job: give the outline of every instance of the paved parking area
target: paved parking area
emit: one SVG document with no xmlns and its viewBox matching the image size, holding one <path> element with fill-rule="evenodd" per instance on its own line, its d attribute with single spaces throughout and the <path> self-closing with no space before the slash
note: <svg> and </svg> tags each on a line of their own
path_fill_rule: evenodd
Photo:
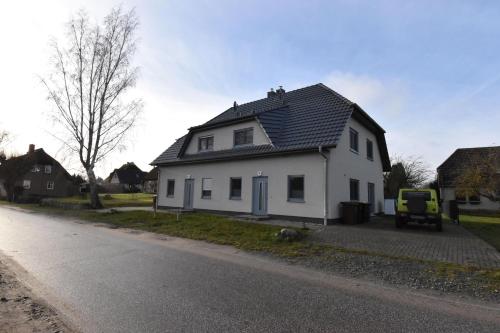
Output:
<svg viewBox="0 0 500 333">
<path fill-rule="evenodd" d="M 443 225 L 443 232 L 436 232 L 433 225 L 409 225 L 401 229 L 395 228 L 392 217 L 374 217 L 369 223 L 355 225 L 345 225 L 339 224 L 313 229 L 311 237 L 314 241 L 351 249 L 363 250 L 391 255 L 405 256 L 427 260 L 432 260 L 463 264 L 467 264 L 481 267 L 500 268 L 500 252 L 461 226 L 447 223 Z"/>
</svg>

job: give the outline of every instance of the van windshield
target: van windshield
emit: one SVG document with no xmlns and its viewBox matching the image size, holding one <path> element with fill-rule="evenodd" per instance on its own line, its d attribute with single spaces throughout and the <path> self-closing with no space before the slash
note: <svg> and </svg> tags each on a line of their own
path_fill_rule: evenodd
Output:
<svg viewBox="0 0 500 333">
<path fill-rule="evenodd" d="M 425 201 L 430 201 L 431 199 L 431 193 L 427 191 L 403 191 L 402 194 L 402 200 L 407 200 L 410 198 L 421 198 L 423 197 Z"/>
</svg>

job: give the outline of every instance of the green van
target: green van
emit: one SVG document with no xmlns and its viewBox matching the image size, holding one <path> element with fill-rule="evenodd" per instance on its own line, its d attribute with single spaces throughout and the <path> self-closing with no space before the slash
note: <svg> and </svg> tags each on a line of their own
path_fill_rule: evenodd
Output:
<svg viewBox="0 0 500 333">
<path fill-rule="evenodd" d="M 400 189 L 399 192 L 396 204 L 396 210 L 395 223 L 397 228 L 401 228 L 405 224 L 409 222 L 417 222 L 421 224 L 426 223 L 431 224 L 435 224 L 438 231 L 442 231 L 442 224 L 441 209 L 436 190 L 432 189 Z"/>
</svg>

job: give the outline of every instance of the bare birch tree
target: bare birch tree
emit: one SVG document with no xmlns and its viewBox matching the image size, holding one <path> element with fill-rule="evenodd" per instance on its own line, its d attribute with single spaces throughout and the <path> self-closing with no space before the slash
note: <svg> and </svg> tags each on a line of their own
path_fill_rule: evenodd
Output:
<svg viewBox="0 0 500 333">
<path fill-rule="evenodd" d="M 125 13 L 120 7 L 114 9 L 106 16 L 102 25 L 91 23 L 85 11 L 81 11 L 68 22 L 66 43 L 62 45 L 55 41 L 51 45 L 53 50 L 52 61 L 53 67 L 50 75 L 42 80 L 43 85 L 47 88 L 49 100 L 53 102 L 53 118 L 62 127 L 65 137 L 58 137 L 68 149 L 77 155 L 88 177 L 92 209 L 102 207 L 97 191 L 96 177 L 94 171 L 95 166 L 109 154 L 121 145 L 126 134 L 133 126 L 142 108 L 142 100 L 124 100 L 125 93 L 135 85 L 139 69 L 133 66 L 132 59 L 136 49 L 136 40 L 135 35 L 138 25 L 138 20 L 133 9 Z"/>
<path fill-rule="evenodd" d="M 4 145 L 8 142 L 9 138 L 9 133 L 7 131 L 1 130 L 0 131 L 0 151 L 4 151 L 3 150 Z"/>
</svg>

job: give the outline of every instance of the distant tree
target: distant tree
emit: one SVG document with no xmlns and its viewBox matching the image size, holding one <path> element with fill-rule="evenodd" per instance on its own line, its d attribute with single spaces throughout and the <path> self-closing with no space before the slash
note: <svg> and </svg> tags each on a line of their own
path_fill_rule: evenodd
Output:
<svg viewBox="0 0 500 333">
<path fill-rule="evenodd" d="M 435 179 L 429 182 L 424 186 L 425 188 L 434 189 L 436 191 L 438 199 L 439 202 L 440 198 L 440 192 L 439 185 L 437 177 Z"/>
<path fill-rule="evenodd" d="M 5 145 L 9 138 L 9 133 L 7 132 L 8 131 L 0 130 L 0 151 L 3 151 L 3 146 Z"/>
<path fill-rule="evenodd" d="M 457 195 L 458 194 L 464 196 L 479 195 L 487 198 L 492 201 L 500 201 L 500 158 L 493 153 L 490 153 L 483 159 L 472 160 L 468 161 L 468 167 L 462 171 L 455 181 Z"/>
<path fill-rule="evenodd" d="M 1 130 L 0 131 L 0 166 L 2 162 L 6 160 L 7 157 L 6 156 L 4 149 L 5 144 L 8 142 L 9 138 L 9 134 L 7 131 Z"/>
<path fill-rule="evenodd" d="M 83 176 L 78 174 L 73 174 L 71 177 L 73 184 L 78 185 L 79 185 L 86 182 Z"/>
<path fill-rule="evenodd" d="M 431 175 L 431 171 L 421 157 L 417 157 L 411 156 L 404 158 L 400 156 L 391 157 L 391 171 L 384 174 L 384 188 L 385 196 L 388 197 L 396 198 L 400 188 L 418 188 L 423 186 L 429 179 Z"/>
<path fill-rule="evenodd" d="M 53 69 L 50 76 L 41 80 L 48 92 L 48 99 L 54 103 L 53 119 L 60 124 L 65 134 L 59 138 L 69 150 L 78 156 L 80 162 L 87 174 L 90 190 L 91 208 L 101 208 L 94 170 L 96 165 L 115 149 L 124 149 L 123 140 L 128 131 L 132 128 L 142 108 L 142 100 L 129 100 L 125 103 L 123 96 L 135 84 L 139 69 L 131 64 L 136 48 L 135 33 L 139 23 L 134 11 L 123 12 L 121 8 L 115 8 L 106 16 L 102 25 L 92 24 L 84 11 L 80 11 L 68 24 L 67 43 L 64 47 L 53 41 Z"/>
</svg>

